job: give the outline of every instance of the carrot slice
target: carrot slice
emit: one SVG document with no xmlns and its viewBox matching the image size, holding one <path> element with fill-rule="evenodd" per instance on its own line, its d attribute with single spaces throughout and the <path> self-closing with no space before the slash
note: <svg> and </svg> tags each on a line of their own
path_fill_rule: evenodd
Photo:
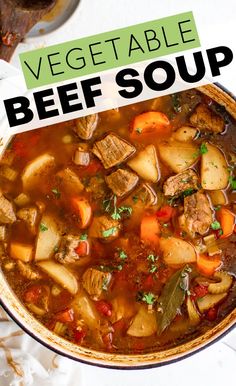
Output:
<svg viewBox="0 0 236 386">
<path fill-rule="evenodd" d="M 159 241 L 160 227 L 157 217 L 154 215 L 146 215 L 142 218 L 141 225 L 140 234 L 141 240 L 142 240 L 146 243 L 151 244 L 155 247 L 159 245 Z"/>
<path fill-rule="evenodd" d="M 209 257 L 205 255 L 198 255 L 197 260 L 197 267 L 200 272 L 205 275 L 209 276 L 213 275 L 216 270 L 220 267 L 222 263 L 220 255 L 216 255 L 213 257 Z"/>
<path fill-rule="evenodd" d="M 235 222 L 235 215 L 229 210 L 225 208 L 222 208 L 218 211 L 217 216 L 217 217 L 221 225 L 222 232 L 223 232 L 220 238 L 226 238 L 230 236 L 234 232 Z"/>
<path fill-rule="evenodd" d="M 87 228 L 91 220 L 92 216 L 92 209 L 87 199 L 79 197 L 73 197 L 71 200 L 71 204 L 73 212 L 78 215 L 79 215 L 80 219 L 80 228 L 82 229 Z"/>
<path fill-rule="evenodd" d="M 166 135 L 170 133 L 170 123 L 168 118 L 164 113 L 160 112 L 149 111 L 151 112 L 146 112 L 136 116 L 134 119 L 132 127 L 131 136 L 132 139 L 142 139 L 144 136 L 156 134 Z"/>
</svg>

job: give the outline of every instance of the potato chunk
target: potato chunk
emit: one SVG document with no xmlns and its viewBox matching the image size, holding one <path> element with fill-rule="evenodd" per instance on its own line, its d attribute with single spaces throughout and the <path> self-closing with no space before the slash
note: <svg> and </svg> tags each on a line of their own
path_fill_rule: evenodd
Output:
<svg viewBox="0 0 236 386">
<path fill-rule="evenodd" d="M 147 337 L 153 335 L 157 330 L 157 325 L 156 316 L 155 312 L 151 313 L 149 313 L 147 308 L 143 305 L 142 305 L 133 320 L 127 332 L 128 335 L 136 337 Z"/>
<path fill-rule="evenodd" d="M 187 142 L 185 143 L 173 140 L 174 141 L 169 141 L 163 142 L 158 146 L 159 150 L 160 156 L 163 162 L 169 166 L 174 172 L 179 173 L 187 169 L 195 163 L 199 157 L 198 151 L 198 147 L 196 145 Z"/>
<path fill-rule="evenodd" d="M 153 145 L 148 145 L 145 149 L 141 151 L 133 158 L 129 161 L 128 162 L 129 167 L 135 171 L 140 177 L 149 182 L 153 182 L 154 183 L 158 181 L 160 176 L 160 174 L 156 152 L 155 146 Z"/>
<path fill-rule="evenodd" d="M 55 165 L 55 160 L 53 156 L 49 154 L 45 153 L 45 154 L 39 156 L 29 163 L 27 165 L 24 170 L 22 174 L 22 178 L 23 188 L 27 190 L 32 188 L 32 187 L 40 185 L 42 182 L 42 178 L 46 175 L 47 175 L 51 172 Z"/>
<path fill-rule="evenodd" d="M 45 214 L 42 218 L 39 228 L 38 239 L 37 237 L 36 248 L 35 259 L 36 261 L 49 259 L 53 254 L 55 252 L 55 248 L 59 246 L 61 237 L 59 228 L 59 224 L 57 222 L 51 215 L 47 214 Z"/>
<path fill-rule="evenodd" d="M 163 254 L 163 258 L 166 264 L 169 265 L 178 265 L 183 264 L 194 263 L 196 260 L 196 252 L 193 246 L 189 243 L 179 238 L 171 237 L 167 238 L 161 238 L 160 241 L 160 249 L 162 250 Z"/>
<path fill-rule="evenodd" d="M 201 168 L 201 184 L 204 190 L 222 190 L 226 188 L 228 184 L 230 174 L 228 170 L 228 166 L 224 155 L 219 148 L 209 143 L 206 143 L 207 152 L 202 155 Z"/>
<path fill-rule="evenodd" d="M 62 265 L 54 262 L 55 261 L 50 260 L 47 260 L 39 262 L 36 264 L 54 280 L 64 288 L 68 290 L 72 295 L 75 295 L 78 291 L 78 283 L 76 278 L 74 274 L 68 269 Z"/>
</svg>

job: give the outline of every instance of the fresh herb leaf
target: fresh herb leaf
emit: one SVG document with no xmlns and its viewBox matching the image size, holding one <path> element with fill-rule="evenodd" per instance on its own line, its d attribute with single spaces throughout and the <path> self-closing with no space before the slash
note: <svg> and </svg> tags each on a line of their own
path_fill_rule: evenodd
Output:
<svg viewBox="0 0 236 386">
<path fill-rule="evenodd" d="M 107 238 L 111 236 L 117 231 L 117 227 L 112 227 L 102 232 L 103 236 L 103 237 Z"/>
<path fill-rule="evenodd" d="M 81 234 L 80 236 L 80 240 L 87 240 L 88 236 L 87 234 Z"/>
<path fill-rule="evenodd" d="M 168 327 L 175 317 L 179 309 L 182 305 L 184 301 L 186 292 L 188 289 L 188 267 L 186 267 L 178 271 L 173 275 L 165 285 L 163 290 L 158 300 L 157 325 L 158 329 L 157 333 L 159 335 Z"/>
<path fill-rule="evenodd" d="M 48 229 L 46 225 L 42 223 L 40 223 L 40 231 L 43 232 L 47 231 Z"/>
<path fill-rule="evenodd" d="M 153 266 L 152 264 L 149 270 L 150 273 L 155 273 L 157 270 L 157 265 L 156 267 L 153 263 Z"/>
<path fill-rule="evenodd" d="M 214 206 L 214 210 L 217 211 L 221 209 L 221 205 L 216 205 L 218 206 Z"/>
<path fill-rule="evenodd" d="M 185 197 L 189 196 L 189 195 L 193 194 L 194 190 L 195 189 L 190 188 L 188 189 L 187 189 L 182 192 L 182 196 Z"/>
<path fill-rule="evenodd" d="M 58 200 L 61 196 L 61 192 L 56 188 L 54 188 L 51 190 L 52 192 L 56 197 Z"/>
<path fill-rule="evenodd" d="M 154 303 L 156 299 L 155 295 L 152 293 L 141 293 L 141 298 L 140 300 L 148 304 L 149 305 L 155 304 Z"/>
<path fill-rule="evenodd" d="M 229 177 L 229 182 L 232 189 L 235 190 L 236 190 L 236 178 L 232 176 Z"/>
<path fill-rule="evenodd" d="M 118 208 L 118 212 L 120 213 L 127 212 L 130 217 L 132 213 L 132 207 L 128 206 L 122 206 Z"/>
<path fill-rule="evenodd" d="M 208 151 L 207 145 L 204 143 L 202 143 L 200 147 L 199 153 L 202 155 L 206 154 Z"/>
<path fill-rule="evenodd" d="M 152 261 L 150 262 L 155 262 L 156 258 L 157 257 L 153 254 L 151 254 L 147 256 L 147 260 Z"/>
<path fill-rule="evenodd" d="M 127 259 L 128 256 L 127 255 L 124 250 L 120 250 L 119 255 L 120 258 L 123 259 Z"/>
<path fill-rule="evenodd" d="M 217 230 L 221 229 L 221 225 L 218 221 L 214 221 L 213 223 L 212 221 L 211 227 L 213 230 Z"/>
</svg>

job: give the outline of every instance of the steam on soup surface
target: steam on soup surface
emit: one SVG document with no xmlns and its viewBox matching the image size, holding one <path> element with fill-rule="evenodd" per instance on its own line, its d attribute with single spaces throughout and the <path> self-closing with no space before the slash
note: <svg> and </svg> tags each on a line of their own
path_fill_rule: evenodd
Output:
<svg viewBox="0 0 236 386">
<path fill-rule="evenodd" d="M 173 346 L 197 336 L 220 321 L 235 305 L 236 242 L 235 225 L 236 206 L 235 201 L 236 180 L 235 175 L 236 143 L 235 124 L 223 109 L 210 99 L 194 90 L 184 92 L 113 110 L 15 136 L 2 158 L 0 169 L 1 186 L 0 209 L 1 267 L 10 285 L 27 309 L 48 328 L 62 337 L 82 346 L 110 352 L 128 353 L 147 352 Z"/>
</svg>

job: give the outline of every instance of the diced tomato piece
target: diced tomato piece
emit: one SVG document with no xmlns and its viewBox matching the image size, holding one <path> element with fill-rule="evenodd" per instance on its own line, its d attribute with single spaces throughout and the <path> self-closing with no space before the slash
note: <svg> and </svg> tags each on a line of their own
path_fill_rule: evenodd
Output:
<svg viewBox="0 0 236 386">
<path fill-rule="evenodd" d="M 95 306 L 97 310 L 101 315 L 109 317 L 112 315 L 112 305 L 110 303 L 103 300 L 102 300 L 95 302 Z"/>
<path fill-rule="evenodd" d="M 208 287 L 204 285 L 198 285 L 196 286 L 195 286 L 191 295 L 192 299 L 195 300 L 204 296 L 208 293 Z"/>
<path fill-rule="evenodd" d="M 86 335 L 86 331 L 82 329 L 80 330 L 75 330 L 74 333 L 74 342 L 77 344 L 81 343 L 81 342 L 84 338 Z"/>
<path fill-rule="evenodd" d="M 216 319 L 217 315 L 217 309 L 213 307 L 214 308 L 209 309 L 206 314 L 206 318 L 210 321 L 214 321 Z"/>
<path fill-rule="evenodd" d="M 112 325 L 115 334 L 118 333 L 122 335 L 124 335 L 125 331 L 127 328 L 127 326 L 125 321 L 123 318 L 119 320 Z"/>
<path fill-rule="evenodd" d="M 74 311 L 71 307 L 70 309 L 67 309 L 63 311 L 59 312 L 55 315 L 55 319 L 58 321 L 63 322 L 61 323 L 66 323 L 74 321 Z"/>
<path fill-rule="evenodd" d="M 114 333 L 110 332 L 108 333 L 102 337 L 103 341 L 103 342 L 105 345 L 107 350 L 109 351 L 113 350 L 113 344 L 112 346 L 113 338 L 113 334 Z"/>
<path fill-rule="evenodd" d="M 103 169 L 103 167 L 101 163 L 101 162 L 96 159 L 93 159 L 89 164 L 89 165 L 84 167 L 83 170 L 87 172 L 86 173 L 90 175 L 94 175 L 95 174 Z"/>
<path fill-rule="evenodd" d="M 75 252 L 80 256 L 85 256 L 89 254 L 89 245 L 88 241 L 84 240 L 84 241 L 79 242 L 79 244 L 77 248 L 75 248 Z"/>
<path fill-rule="evenodd" d="M 42 286 L 38 285 L 32 285 L 31 287 L 27 288 L 23 295 L 25 302 L 30 303 L 36 304 L 39 300 L 42 293 Z"/>
<path fill-rule="evenodd" d="M 163 222 L 167 222 L 171 220 L 171 219 L 174 215 L 176 211 L 174 208 L 168 205 L 166 205 L 161 208 L 161 209 L 156 212 L 157 219 Z"/>
<path fill-rule="evenodd" d="M 155 284 L 155 283 L 153 275 L 149 274 L 144 280 L 142 287 L 144 291 L 148 291 L 152 289 Z"/>
</svg>

